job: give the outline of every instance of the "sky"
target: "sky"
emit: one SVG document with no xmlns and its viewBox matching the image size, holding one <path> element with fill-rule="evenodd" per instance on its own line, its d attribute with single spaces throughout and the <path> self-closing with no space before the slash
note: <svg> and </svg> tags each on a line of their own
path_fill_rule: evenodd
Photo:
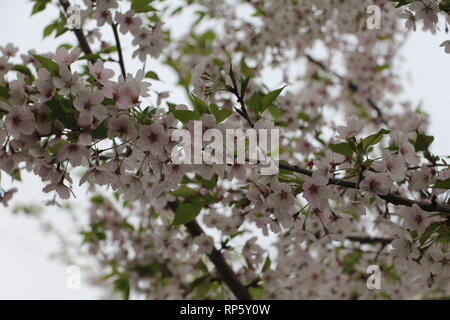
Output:
<svg viewBox="0 0 450 320">
<path fill-rule="evenodd" d="M 44 234 L 40 229 L 35 219 L 22 215 L 13 215 L 9 209 L 0 207 L 0 299 L 95 299 L 100 297 L 99 291 L 83 282 L 80 289 L 68 289 L 67 282 L 70 275 L 67 267 L 49 257 L 58 247 L 56 239 Z M 405 94 L 411 101 L 422 102 L 423 109 L 430 114 L 430 133 L 436 137 L 432 150 L 435 154 L 450 155 L 450 58 L 439 45 L 450 37 L 443 32 L 433 35 L 419 31 L 412 34 L 403 49 L 405 77 Z M 75 41 L 73 35 L 68 33 L 57 39 L 42 39 L 42 30 L 55 16 L 55 10 L 30 17 L 31 5 L 28 0 L 0 0 L 0 46 L 12 41 L 23 53 L 30 49 L 35 49 L 39 52 L 46 52 L 62 43 Z M 42 185 L 38 178 L 27 174 L 18 187 L 19 191 L 13 203 L 42 203 L 50 198 L 41 193 Z M 67 219 L 60 209 L 53 207 L 48 210 L 57 222 L 67 227 Z M 86 198 L 83 190 L 79 190 L 78 197 L 75 203 L 80 205 L 81 210 L 85 210 L 86 203 L 82 203 Z M 161 78 L 173 76 L 166 70 L 157 70 Z M 9 182 L 3 175 L 2 186 L 8 186 Z"/>
</svg>

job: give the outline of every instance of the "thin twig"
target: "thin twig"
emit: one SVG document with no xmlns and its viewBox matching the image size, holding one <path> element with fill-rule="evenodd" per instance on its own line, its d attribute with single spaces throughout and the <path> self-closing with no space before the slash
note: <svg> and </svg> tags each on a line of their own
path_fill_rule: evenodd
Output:
<svg viewBox="0 0 450 320">
<path fill-rule="evenodd" d="M 118 31 L 117 28 L 117 24 L 113 23 L 112 26 L 113 31 L 114 35 L 119 58 L 119 62 L 121 70 L 121 72 L 124 78 L 126 78 L 126 72 L 125 65 L 123 57 L 122 49 Z"/>
<path fill-rule="evenodd" d="M 344 77 L 341 75 L 333 71 L 328 69 L 325 65 L 325 64 L 317 60 L 310 56 L 311 55 L 305 54 L 306 58 L 312 63 L 316 65 L 324 71 L 332 74 L 340 80 L 345 81 Z M 367 101 L 370 107 L 375 110 L 377 114 L 377 118 L 384 124 L 385 124 L 386 126 L 387 122 L 381 110 L 378 105 L 374 102 L 372 98 L 368 97 Z M 348 87 L 351 91 L 355 92 L 359 90 L 359 88 L 354 82 L 350 81 L 348 81 Z"/>
</svg>

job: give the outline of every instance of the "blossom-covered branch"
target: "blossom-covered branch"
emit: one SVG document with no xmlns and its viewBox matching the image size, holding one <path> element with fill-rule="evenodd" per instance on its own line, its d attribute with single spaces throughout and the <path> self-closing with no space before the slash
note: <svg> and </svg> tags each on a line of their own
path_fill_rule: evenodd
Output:
<svg viewBox="0 0 450 320">
<path fill-rule="evenodd" d="M 450 206 L 442 205 L 436 202 L 432 202 L 428 203 L 420 201 L 413 200 L 406 198 L 393 194 L 378 194 L 378 198 L 379 197 L 389 203 L 397 205 L 403 205 L 411 207 L 415 204 L 419 206 L 422 210 L 432 212 L 450 213 Z M 334 178 L 330 178 L 328 182 L 330 184 L 340 186 L 347 188 L 355 189 L 359 189 L 357 183 L 350 181 L 339 179 Z M 296 172 L 305 175 L 310 176 L 314 175 L 312 171 L 296 166 L 292 166 L 281 163 L 279 165 L 280 169 Z"/>
</svg>

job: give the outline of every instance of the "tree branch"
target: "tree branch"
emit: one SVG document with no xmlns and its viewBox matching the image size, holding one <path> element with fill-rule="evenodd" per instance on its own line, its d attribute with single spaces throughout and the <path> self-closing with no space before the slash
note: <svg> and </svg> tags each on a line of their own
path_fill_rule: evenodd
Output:
<svg viewBox="0 0 450 320">
<path fill-rule="evenodd" d="M 344 77 L 337 73 L 328 69 L 323 63 L 306 54 L 306 58 L 312 63 L 316 65 L 324 71 L 332 74 L 340 80 L 345 81 Z M 381 122 L 386 125 L 387 123 L 379 106 L 369 97 L 367 101 L 370 107 L 375 110 L 377 114 L 377 118 Z M 348 86 L 351 91 L 356 92 L 360 89 L 358 87 L 354 82 L 350 81 L 349 80 L 348 85 Z"/>
<path fill-rule="evenodd" d="M 393 240 L 393 239 L 377 237 L 364 237 L 352 236 L 348 236 L 346 239 L 353 242 L 358 242 L 362 244 L 381 244 L 385 246 L 386 245 L 390 244 Z"/>
<path fill-rule="evenodd" d="M 214 264 L 222 279 L 233 293 L 237 299 L 242 300 L 253 300 L 247 289 L 240 281 L 230 266 L 226 261 L 220 251 L 218 251 L 214 246 L 211 254 L 208 255 L 210 259 Z M 205 233 L 199 224 L 195 220 L 186 224 L 186 227 L 191 235 L 195 237 Z"/>
<path fill-rule="evenodd" d="M 222 281 L 226 284 L 233 293 L 237 299 L 242 300 L 253 300 L 247 289 L 240 281 L 233 270 L 230 266 L 226 261 L 221 252 L 213 246 L 213 250 L 208 256 L 211 261 L 214 265 L 220 276 Z M 194 237 L 199 236 L 206 233 L 204 231 L 201 227 L 195 220 L 185 224 L 185 225 L 189 233 Z M 179 204 L 175 201 L 173 201 L 168 203 L 168 207 L 175 212 Z"/>
<path fill-rule="evenodd" d="M 115 39 L 117 49 L 119 58 L 119 62 L 122 74 L 124 78 L 126 78 L 126 74 L 125 65 L 123 57 L 122 49 L 120 40 L 117 28 L 117 24 L 114 24 L 113 22 L 112 27 Z"/>
<path fill-rule="evenodd" d="M 450 206 L 439 204 L 434 202 L 430 203 L 426 202 L 413 200 L 396 195 L 389 193 L 391 194 L 383 195 L 377 194 L 378 197 L 384 200 L 389 203 L 396 205 L 403 205 L 411 207 L 416 204 L 423 210 L 429 212 L 438 212 L 450 214 Z M 297 166 L 292 166 L 280 163 L 279 166 L 280 169 L 286 170 L 299 173 L 308 176 L 312 176 L 313 172 L 307 169 L 302 168 Z M 346 188 L 357 189 L 357 184 L 354 182 L 340 179 L 330 178 L 329 180 L 329 184 L 341 186 Z"/>
</svg>

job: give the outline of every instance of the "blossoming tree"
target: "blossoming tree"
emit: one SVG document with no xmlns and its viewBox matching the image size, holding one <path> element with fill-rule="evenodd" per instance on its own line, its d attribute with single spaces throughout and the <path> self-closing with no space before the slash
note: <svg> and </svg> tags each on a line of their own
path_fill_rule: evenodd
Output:
<svg viewBox="0 0 450 320">
<path fill-rule="evenodd" d="M 410 101 L 400 99 L 401 88 L 398 53 L 408 31 L 421 27 L 433 33 L 450 22 L 450 2 L 433 0 L 327 0 L 196 0 L 175 1 L 153 0 L 85 0 L 79 9 L 67 0 L 33 0 L 33 15 L 57 5 L 61 14 L 44 29 L 44 37 L 73 33 L 77 43 L 65 44 L 46 53 L 21 53 L 11 42 L 1 48 L 0 69 L 1 152 L 0 169 L 16 179 L 26 170 L 42 178 L 43 192 L 53 196 L 53 205 L 73 196 L 74 170 L 83 169 L 79 185 L 88 185 L 92 194 L 88 222 L 81 225 L 84 253 L 99 267 L 93 276 L 97 284 L 127 297 L 168 298 L 308 299 L 438 298 L 450 295 L 450 171 L 447 156 L 433 154 L 429 148 L 435 138 L 427 133 L 428 117 Z M 211 129 L 278 129 L 281 133 L 277 154 L 280 158 L 278 174 L 261 175 L 261 164 L 178 164 L 170 157 L 177 144 L 170 136 L 178 129 L 192 129 L 193 121 L 202 121 L 202 132 Z M 160 77 L 151 67 L 156 61 L 173 69 L 179 81 L 160 93 L 151 87 Z M 372 290 L 367 284 L 367 266 L 380 266 L 382 286 Z M 132 58 L 143 64 L 136 74 L 127 73 L 124 47 L 133 51 Z M 174 101 L 170 93 L 177 87 L 186 91 L 185 101 Z M 5 207 L 15 194 L 16 188 L 2 192 L 1 200 Z M 111 32 L 115 41 L 109 44 L 101 35 Z M 270 78 L 279 76 L 281 83 L 274 88 Z M 371 28 L 367 19 L 379 19 L 377 27 Z M 450 42 L 442 43 L 446 52 L 450 52 Z M 366 10 L 375 5 L 374 17 Z"/>
</svg>

